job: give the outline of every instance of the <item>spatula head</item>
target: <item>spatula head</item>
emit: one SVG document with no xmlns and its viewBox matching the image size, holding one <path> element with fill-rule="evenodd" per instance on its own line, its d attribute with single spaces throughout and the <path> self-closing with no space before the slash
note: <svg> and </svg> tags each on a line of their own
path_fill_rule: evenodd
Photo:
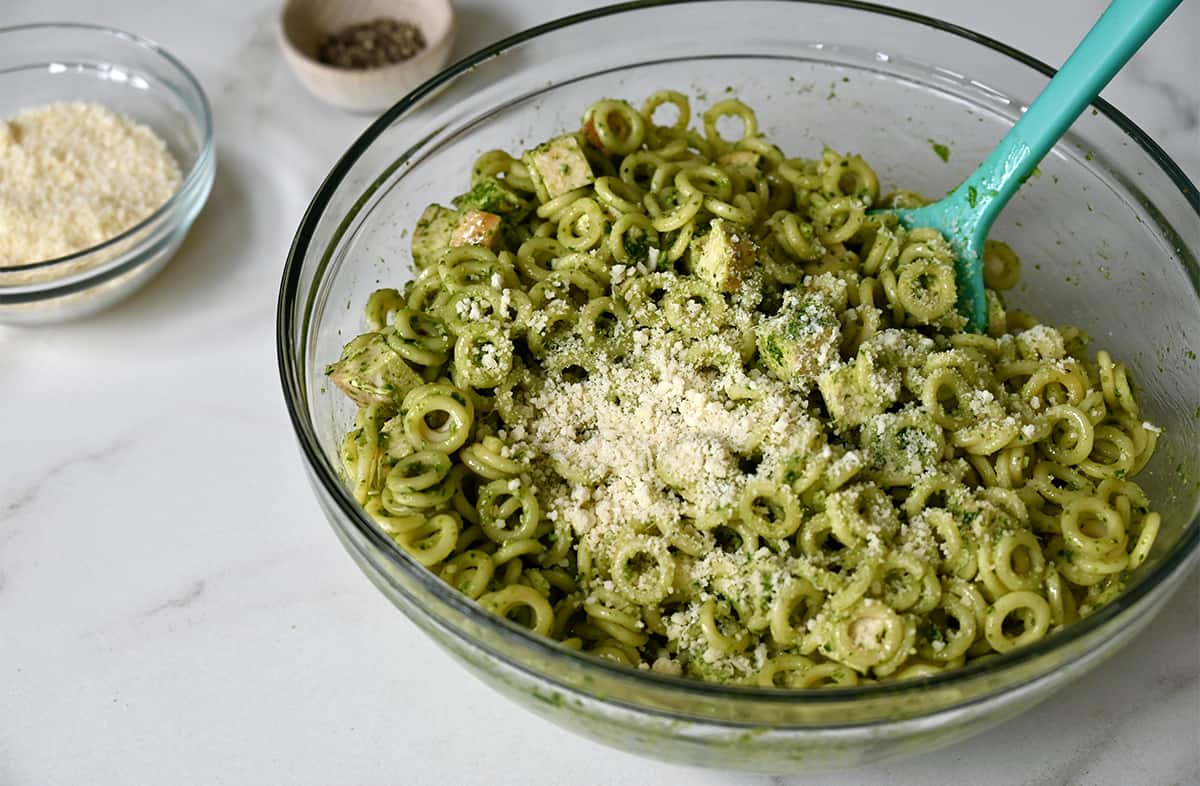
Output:
<svg viewBox="0 0 1200 786">
<path fill-rule="evenodd" d="M 987 233 L 980 230 L 974 205 L 963 204 L 961 211 L 952 198 L 917 208 L 902 208 L 872 211 L 879 214 L 888 213 L 895 215 L 906 229 L 926 227 L 939 231 L 947 240 L 954 252 L 957 296 L 956 309 L 967 321 L 967 329 L 980 334 L 985 331 L 988 317 L 987 303 L 983 275 L 983 251 Z"/>
</svg>

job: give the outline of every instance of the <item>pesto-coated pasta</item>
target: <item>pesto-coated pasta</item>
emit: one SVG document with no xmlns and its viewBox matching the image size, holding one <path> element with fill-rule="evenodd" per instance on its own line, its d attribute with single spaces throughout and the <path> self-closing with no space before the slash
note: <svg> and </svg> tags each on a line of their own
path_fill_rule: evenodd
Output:
<svg viewBox="0 0 1200 786">
<path fill-rule="evenodd" d="M 797 690 L 919 678 L 1032 643 L 1110 601 L 1151 553 L 1162 521 L 1132 478 L 1150 461 L 1159 431 L 1140 417 L 1130 372 L 1105 352 L 1086 355 L 1087 337 L 1075 327 L 1052 328 L 1006 306 L 1002 294 L 1018 282 L 1021 262 L 1009 246 L 989 240 L 983 257 L 991 318 L 984 334 L 967 334 L 956 304 L 953 250 L 931 229 L 907 230 L 872 207 L 921 205 L 911 190 L 882 194 L 877 175 L 862 157 L 826 150 L 815 159 L 790 157 L 763 137 L 753 110 L 732 97 L 696 114 L 684 94 L 661 90 L 640 104 L 606 98 L 585 110 L 580 128 L 516 156 L 495 149 L 478 156 L 466 194 L 426 209 L 412 237 L 415 279 L 401 289 L 379 289 L 365 304 L 367 332 L 351 341 L 327 373 L 360 407 L 340 452 L 348 487 L 382 531 L 451 586 L 496 614 L 572 648 L 633 666 L 710 681 Z"/>
</svg>

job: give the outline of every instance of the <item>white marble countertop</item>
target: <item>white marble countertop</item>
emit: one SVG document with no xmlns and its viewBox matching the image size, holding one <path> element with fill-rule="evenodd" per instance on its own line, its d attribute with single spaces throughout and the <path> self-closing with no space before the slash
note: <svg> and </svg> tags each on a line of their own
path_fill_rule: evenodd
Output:
<svg viewBox="0 0 1200 786">
<path fill-rule="evenodd" d="M 195 70 L 215 107 L 220 164 L 212 197 L 177 258 L 161 276 L 119 308 L 77 324 L 29 330 L 0 327 L 0 664 L 0 784 L 516 784 L 965 784 L 1200 784 L 1200 583 L 1194 575 L 1141 639 L 1054 700 L 969 742 L 908 761 L 828 776 L 769 779 L 692 770 L 649 762 L 575 737 L 513 706 L 466 675 L 372 588 L 338 546 L 307 486 L 280 394 L 274 352 L 275 299 L 283 258 L 301 213 L 327 169 L 369 121 L 317 104 L 288 73 L 273 39 L 277 0 L 214 0 L 196 4 L 155 0 L 3 0 L 0 25 L 57 20 L 102 22 L 159 40 Z M 1163 144 L 1195 181 L 1200 175 L 1199 5 L 1191 1 L 1104 93 Z M 982 31 L 1057 64 L 1099 12 L 1103 0 L 986 2 L 907 0 L 896 4 Z M 461 2 L 458 55 L 531 25 L 590 5 L 581 0 Z"/>
</svg>

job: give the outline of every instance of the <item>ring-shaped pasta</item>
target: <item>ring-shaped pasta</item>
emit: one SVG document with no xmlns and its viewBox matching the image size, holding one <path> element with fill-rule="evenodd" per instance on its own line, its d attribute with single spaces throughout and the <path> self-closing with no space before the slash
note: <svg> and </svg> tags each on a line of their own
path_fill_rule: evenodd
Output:
<svg viewBox="0 0 1200 786">
<path fill-rule="evenodd" d="M 664 541 L 660 538 L 638 536 L 623 539 L 613 555 L 611 574 L 616 590 L 632 602 L 643 605 L 659 604 L 672 590 L 675 573 L 675 563 Z"/>
<path fill-rule="evenodd" d="M 715 331 L 724 324 L 728 305 L 718 292 L 706 283 L 695 278 L 684 278 L 676 281 L 668 288 L 660 303 L 668 323 L 673 330 L 684 336 L 692 337 L 705 335 Z"/>
<path fill-rule="evenodd" d="M 381 506 L 392 515 L 402 516 L 414 513 L 426 513 L 444 507 L 453 499 L 459 488 L 460 474 L 450 470 L 440 481 L 421 489 L 415 489 L 401 480 L 396 480 L 386 483 L 379 498 Z M 437 454 L 436 451 L 421 451 L 427 454 Z"/>
<path fill-rule="evenodd" d="M 568 301 L 555 299 L 548 302 L 537 312 L 526 331 L 526 344 L 535 357 L 540 357 L 560 342 L 574 335 L 576 323 L 578 319 L 578 312 Z"/>
<path fill-rule="evenodd" d="M 523 571 L 523 563 L 520 558 L 526 556 L 533 556 L 541 554 L 545 548 L 539 541 L 529 538 L 515 538 L 503 542 L 491 555 L 494 563 L 498 566 L 514 565 Z"/>
<path fill-rule="evenodd" d="M 614 221 L 608 237 L 608 246 L 615 263 L 626 265 L 632 265 L 651 262 L 660 247 L 660 238 L 651 220 L 641 213 L 627 213 Z"/>
<path fill-rule="evenodd" d="M 867 206 L 874 204 L 879 198 L 879 186 L 878 179 L 874 171 L 860 155 L 844 157 L 835 154 L 833 160 L 823 161 L 826 167 L 821 179 L 821 189 L 825 194 L 853 197 L 860 200 Z"/>
<path fill-rule="evenodd" d="M 815 665 L 811 659 L 804 655 L 781 655 L 768 659 L 758 672 L 755 678 L 756 683 L 761 687 L 793 688 L 800 684 L 806 671 Z"/>
<path fill-rule="evenodd" d="M 1090 494 L 1093 490 L 1093 486 L 1085 476 L 1073 468 L 1046 461 L 1038 461 L 1034 466 L 1032 476 L 1026 484 L 1047 501 L 1064 506 L 1078 497 Z"/>
<path fill-rule="evenodd" d="M 824 247 L 818 242 L 812 225 L 806 222 L 802 223 L 798 216 L 789 211 L 781 210 L 772 215 L 768 223 L 772 230 L 773 237 L 783 250 L 798 260 L 806 262 L 818 260 L 825 252 Z"/>
<path fill-rule="evenodd" d="M 818 237 L 823 244 L 830 245 L 846 242 L 856 235 L 863 227 L 865 218 L 865 204 L 855 197 L 839 197 L 834 199 L 823 201 L 812 210 L 813 223 Z"/>
<path fill-rule="evenodd" d="M 1060 626 L 1075 621 L 1078 617 L 1077 607 L 1074 596 L 1066 582 L 1053 563 L 1047 565 L 1043 586 L 1048 605 L 1051 612 L 1051 624 Z"/>
<path fill-rule="evenodd" d="M 966 381 L 958 371 L 952 368 L 941 367 L 935 369 L 925 377 L 920 394 L 922 404 L 937 425 L 953 431 L 964 428 L 970 423 L 972 416 L 968 403 L 968 396 L 972 393 Z"/>
<path fill-rule="evenodd" d="M 1097 479 L 1126 477 L 1132 474 L 1138 457 L 1133 441 L 1124 431 L 1114 426 L 1105 424 L 1094 428 L 1094 439 L 1087 455 L 1075 463 L 1080 471 L 1089 476 Z"/>
<path fill-rule="evenodd" d="M 638 151 L 623 158 L 618 170 L 620 179 L 629 186 L 635 188 L 644 193 L 652 188 L 653 179 L 659 169 L 668 165 L 667 161 L 652 151 Z"/>
<path fill-rule="evenodd" d="M 669 128 L 679 133 L 686 133 L 691 120 L 690 102 L 687 97 L 681 93 L 671 90 L 660 90 L 650 95 L 643 104 L 641 112 L 646 122 L 662 128 Z M 668 125 L 657 124 L 654 119 L 654 115 L 657 109 L 664 104 L 670 104 L 676 107 L 678 113 L 674 121 Z"/>
<path fill-rule="evenodd" d="M 409 308 L 394 308 L 393 325 L 395 334 L 407 342 L 437 354 L 444 355 L 450 348 L 451 340 L 444 323 L 433 315 Z"/>
<path fill-rule="evenodd" d="M 516 160 L 508 152 L 498 149 L 494 149 L 482 153 L 476 160 L 472 168 L 471 177 L 471 182 L 473 186 L 485 178 L 495 178 L 508 172 L 510 168 Z"/>
<path fill-rule="evenodd" d="M 769 628 L 773 639 L 780 647 L 799 643 L 805 634 L 808 621 L 817 615 L 826 596 L 808 580 L 803 578 L 793 578 L 776 594 L 769 612 Z"/>
<path fill-rule="evenodd" d="M 912 262 L 899 268 L 899 275 L 896 282 L 897 298 L 904 311 L 919 323 L 929 324 L 952 312 L 957 298 L 957 290 L 953 266 L 931 260 Z"/>
<path fill-rule="evenodd" d="M 498 616 L 506 618 L 515 611 L 525 609 L 529 615 L 527 626 L 534 634 L 548 635 L 554 622 L 554 611 L 548 600 L 531 587 L 515 584 L 498 591 L 487 594 L 479 598 L 479 603 Z"/>
<path fill-rule="evenodd" d="M 827 662 L 814 665 L 802 673 L 799 678 L 792 683 L 791 687 L 802 689 L 810 689 L 828 687 L 849 687 L 857 685 L 860 681 L 857 673 L 853 670 L 835 662 Z"/>
<path fill-rule="evenodd" d="M 718 167 L 706 165 L 699 165 L 678 170 L 674 177 L 674 185 L 678 192 L 687 198 L 697 194 L 727 201 L 733 197 L 733 186 L 730 176 Z"/>
<path fill-rule="evenodd" d="M 731 636 L 722 629 L 722 621 L 727 616 L 718 611 L 716 601 L 710 598 L 701 605 L 699 615 L 700 629 L 709 649 L 713 650 L 719 654 L 734 654 L 745 650 L 751 642 L 751 637 L 748 631 L 734 624 L 735 631 Z"/>
<path fill-rule="evenodd" d="M 705 197 L 703 204 L 705 210 L 717 217 L 744 226 L 751 226 L 756 222 L 760 207 L 751 194 L 734 194 L 731 201 L 725 201 L 709 196 Z"/>
<path fill-rule="evenodd" d="M 1087 557 L 1099 559 L 1111 555 L 1118 550 L 1123 551 L 1126 541 L 1126 525 L 1121 516 L 1095 496 L 1081 496 L 1069 501 L 1064 507 L 1060 521 L 1063 539 L 1067 546 Z"/>
<path fill-rule="evenodd" d="M 700 529 L 693 518 L 684 516 L 668 524 L 663 525 L 665 537 L 670 545 L 680 552 L 692 557 L 701 558 L 712 550 L 715 545 L 715 539 L 711 532 Z"/>
<path fill-rule="evenodd" d="M 512 369 L 513 361 L 513 345 L 502 326 L 492 320 L 466 325 L 459 333 L 454 346 L 455 369 L 467 386 L 474 388 L 492 388 L 501 383 Z"/>
<path fill-rule="evenodd" d="M 567 249 L 578 252 L 587 251 L 598 246 L 605 237 L 607 221 L 599 204 L 589 196 L 574 201 L 559 213 L 557 239 Z"/>
<path fill-rule="evenodd" d="M 1127 565 L 1127 570 L 1134 570 L 1143 564 L 1148 557 L 1158 535 L 1161 525 L 1161 515 L 1156 512 L 1151 512 L 1145 516 L 1141 523 L 1141 527 L 1134 542 L 1134 547 L 1130 550 Z"/>
<path fill-rule="evenodd" d="M 597 179 L 593 185 L 595 198 L 601 205 L 619 214 L 640 213 L 643 209 L 642 200 L 646 193 L 642 189 L 613 176 L 605 176 Z"/>
<path fill-rule="evenodd" d="M 441 366 L 447 359 L 447 352 L 430 349 L 420 341 L 403 337 L 395 327 L 386 327 L 381 332 L 389 348 L 411 364 L 435 369 Z"/>
<path fill-rule="evenodd" d="M 386 486 L 395 491 L 423 491 L 440 483 L 451 470 L 451 460 L 445 452 L 425 449 L 413 453 L 397 461 L 387 475 Z"/>
<path fill-rule="evenodd" d="M 404 398 L 401 408 L 405 436 L 411 445 L 418 450 L 431 450 L 449 454 L 461 447 L 469 437 L 474 417 L 474 408 L 471 401 L 464 392 L 451 385 L 443 383 L 431 383 L 414 388 Z"/>
<path fill-rule="evenodd" d="M 1027 529 L 1004 533 L 992 548 L 992 560 L 991 568 L 995 576 L 1008 591 L 1033 590 L 1042 584 L 1046 563 L 1040 544 L 1034 534 Z"/>
<path fill-rule="evenodd" d="M 1042 596 L 1030 591 L 1020 591 L 1009 593 L 998 598 L 987 615 L 984 631 L 987 641 L 995 651 L 1002 653 L 1024 646 L 1044 637 L 1049 628 L 1051 615 L 1048 603 Z M 1014 615 L 1020 616 L 1023 627 L 1022 631 L 1014 636 L 1005 632 L 1004 627 L 1009 617 Z"/>
<path fill-rule="evenodd" d="M 459 459 L 472 472 L 488 481 L 512 478 L 520 474 L 523 468 L 521 464 L 506 455 L 506 445 L 496 436 L 487 435 L 464 448 L 459 455 Z"/>
<path fill-rule="evenodd" d="M 983 274 L 985 286 L 994 290 L 1007 290 L 1015 286 L 1020 279 L 1021 265 L 1019 258 L 1006 243 L 989 239 L 985 241 L 983 260 Z"/>
<path fill-rule="evenodd" d="M 901 652 L 907 632 L 906 624 L 896 611 L 877 601 L 865 600 L 846 612 L 845 619 L 834 626 L 834 640 L 833 644 L 836 660 L 862 672 L 893 659 Z"/>
<path fill-rule="evenodd" d="M 552 262 L 566 253 L 565 247 L 554 237 L 535 237 L 522 241 L 517 252 L 517 268 L 525 276 L 535 282 L 540 281 L 552 272 Z"/>
<path fill-rule="evenodd" d="M 463 550 L 445 562 L 439 574 L 442 580 L 470 598 L 477 599 L 485 593 L 495 572 L 495 566 L 490 555 L 478 549 Z"/>
<path fill-rule="evenodd" d="M 593 298 L 580 312 L 576 325 L 576 329 L 588 348 L 596 349 L 612 345 L 615 340 L 620 322 L 618 311 L 612 299 L 608 297 Z"/>
<path fill-rule="evenodd" d="M 1123 364 L 1115 363 L 1108 352 L 1102 350 L 1097 353 L 1096 359 L 1098 376 L 1105 401 L 1111 411 L 1123 411 L 1133 418 L 1138 417 L 1138 408 L 1128 378 L 1126 368 Z"/>
<path fill-rule="evenodd" d="M 487 536 L 494 542 L 502 544 L 509 541 L 533 538 L 540 521 L 540 508 L 536 496 L 525 482 L 517 478 L 493 480 L 480 488 L 477 507 L 480 515 L 480 525 Z"/>
<path fill-rule="evenodd" d="M 750 482 L 744 488 L 739 498 L 738 513 L 740 520 L 760 536 L 765 538 L 778 539 L 789 538 L 799 527 L 802 520 L 802 510 L 798 499 L 791 490 L 770 480 L 763 479 Z"/>
<path fill-rule="evenodd" d="M 646 124 L 643 115 L 626 101 L 606 99 L 595 103 L 586 111 L 583 120 L 585 136 L 589 141 L 607 155 L 625 156 L 635 151 L 641 147 L 646 138 Z"/>
<path fill-rule="evenodd" d="M 418 528 L 425 523 L 426 517 L 419 513 L 411 513 L 403 515 L 391 515 L 382 507 L 381 496 L 374 496 L 365 503 L 364 508 L 367 512 L 386 534 L 393 537 Z"/>
<path fill-rule="evenodd" d="M 558 269 L 536 284 L 528 293 L 532 305 L 539 309 L 549 308 L 548 304 L 556 299 L 581 305 L 593 298 L 604 296 L 605 285 L 587 272 L 580 269 Z"/>
<path fill-rule="evenodd" d="M 1049 408 L 1042 417 L 1052 431 L 1038 445 L 1050 460 L 1063 465 L 1077 465 L 1092 453 L 1094 438 L 1094 429 L 1086 415 L 1077 408 L 1067 405 L 1057 405 Z M 1060 434 L 1060 429 L 1066 432 Z"/>
<path fill-rule="evenodd" d="M 455 513 L 439 513 L 429 518 L 419 527 L 393 536 L 393 540 L 425 567 L 431 567 L 441 562 L 451 555 L 456 545 L 462 524 Z"/>
<path fill-rule="evenodd" d="M 550 199 L 538 207 L 536 211 L 537 216 L 557 226 L 564 211 L 578 200 L 588 198 L 591 190 L 587 187 L 582 187 L 564 193 Z"/>
<path fill-rule="evenodd" d="M 963 656 L 975 642 L 979 628 L 978 620 L 974 608 L 960 598 L 950 594 L 944 594 L 938 608 L 940 612 L 937 618 L 931 620 L 926 633 L 926 641 L 919 648 L 919 652 L 922 657 L 943 663 Z"/>
<path fill-rule="evenodd" d="M 831 595 L 828 601 L 829 608 L 835 611 L 843 611 L 850 608 L 865 598 L 878 578 L 882 560 L 877 556 L 867 556 L 862 559 L 849 577 L 836 592 Z"/>
<path fill-rule="evenodd" d="M 1008 417 L 1001 419 L 978 422 L 952 432 L 950 442 L 956 447 L 964 449 L 968 453 L 980 456 L 987 456 L 1002 450 L 1013 442 L 1020 433 L 1020 424 L 1013 418 Z"/>
<path fill-rule="evenodd" d="M 405 300 L 401 295 L 399 291 L 393 288 L 385 288 L 374 291 L 368 298 L 365 310 L 368 327 L 372 330 L 378 330 L 388 324 L 388 317 L 393 313 L 405 305 Z"/>
<path fill-rule="evenodd" d="M 914 555 L 898 552 L 894 552 L 886 557 L 878 569 L 877 579 L 881 586 L 880 599 L 887 605 L 897 611 L 907 611 L 917 604 L 925 593 L 925 577 L 927 570 Z M 940 585 L 938 591 L 940 596 Z"/>
<path fill-rule="evenodd" d="M 1075 364 L 1066 363 L 1053 365 L 1038 365 L 1021 389 L 1021 396 L 1027 401 L 1037 399 L 1050 405 L 1063 404 L 1078 406 L 1083 400 L 1087 392 L 1088 381 L 1081 368 Z"/>
<path fill-rule="evenodd" d="M 733 146 L 737 142 L 758 136 L 758 124 L 756 115 L 752 109 L 742 102 L 736 99 L 726 99 L 711 106 L 704 112 L 702 117 L 705 139 L 712 147 L 718 150 L 725 150 Z M 717 127 L 717 122 L 724 117 L 734 117 L 742 121 L 742 133 L 736 140 L 726 140 L 720 133 Z"/>
</svg>

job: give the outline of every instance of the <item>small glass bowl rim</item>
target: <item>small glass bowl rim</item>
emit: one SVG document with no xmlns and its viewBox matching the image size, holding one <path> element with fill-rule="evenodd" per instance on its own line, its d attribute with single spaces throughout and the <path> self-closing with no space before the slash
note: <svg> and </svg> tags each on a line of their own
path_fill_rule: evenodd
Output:
<svg viewBox="0 0 1200 786">
<path fill-rule="evenodd" d="M 370 545 L 396 568 L 408 574 L 424 590 L 472 622 L 527 651 L 532 650 L 545 657 L 570 662 L 582 672 L 605 672 L 616 679 L 706 699 L 740 700 L 769 703 L 835 704 L 859 698 L 901 697 L 1012 670 L 1103 628 L 1154 592 L 1171 576 L 1184 573 L 1200 554 L 1200 514 L 1195 515 L 1172 548 L 1146 577 L 1092 614 L 1032 644 L 967 665 L 919 678 L 860 686 L 801 691 L 767 687 L 714 683 L 637 669 L 578 652 L 491 613 L 452 588 L 381 533 L 349 493 L 324 454 L 306 412 L 307 398 L 297 361 L 293 358 L 289 339 L 296 334 L 293 313 L 307 251 L 328 204 L 356 162 L 395 121 L 462 74 L 513 47 L 561 29 L 606 17 L 667 6 L 729 0 L 633 0 L 569 15 L 519 32 L 457 61 L 406 95 L 366 128 L 332 167 L 303 215 L 287 257 L 277 302 L 277 358 L 287 411 L 310 470 L 339 510 Z M 772 3 L 843 8 L 919 24 L 981 45 L 1051 78 L 1058 71 L 1034 57 L 983 34 L 925 15 L 858 0 L 765 0 Z M 1168 154 L 1136 124 L 1106 100 L 1097 98 L 1090 104 L 1141 147 L 1167 175 L 1200 221 L 1200 197 L 1194 184 Z M 564 685 L 565 689 L 588 694 L 587 688 L 568 686 L 557 675 L 543 675 L 428 611 L 407 589 L 392 584 L 392 588 L 409 599 L 435 626 L 517 670 Z M 314 291 L 331 253 L 352 219 L 397 166 L 395 161 L 371 182 L 337 224 L 314 279 Z M 1078 655 L 1046 672 L 938 708 L 922 715 L 972 704 L 1062 669 L 1083 655 Z M 678 717 L 678 711 L 664 711 L 626 700 L 606 699 L 642 713 Z M 1183 265 L 1194 290 L 1200 297 L 1200 273 L 1185 261 Z M 307 338 L 313 300 L 310 293 L 300 326 Z M 848 723 L 868 727 L 879 722 Z M 721 725 L 744 726 L 734 720 Z"/>
<path fill-rule="evenodd" d="M 198 112 L 190 100 L 184 99 L 183 104 L 189 109 L 188 114 L 199 127 L 202 133 L 201 147 L 188 172 L 170 198 L 143 220 L 101 243 L 61 256 L 29 263 L 1 268 L 5 274 L 45 270 L 79 260 L 115 246 L 134 237 L 172 212 L 194 191 L 197 182 L 203 177 L 214 146 L 214 131 L 211 107 L 206 94 L 199 81 L 185 65 L 165 48 L 151 39 L 121 29 L 96 24 L 68 22 L 46 22 L 0 27 L 0 42 L 8 34 L 43 30 L 48 32 L 62 30 L 96 33 L 136 45 L 161 58 L 178 72 L 199 97 Z M 85 281 L 91 278 L 105 275 L 111 265 L 103 265 L 85 277 Z M 136 245 L 118 258 L 125 258 L 138 252 Z M 48 288 L 55 286 L 58 282 L 52 279 L 45 282 Z M 0 284 L 0 293 L 10 287 Z M 19 285 L 19 289 L 27 289 L 30 285 Z"/>
</svg>

